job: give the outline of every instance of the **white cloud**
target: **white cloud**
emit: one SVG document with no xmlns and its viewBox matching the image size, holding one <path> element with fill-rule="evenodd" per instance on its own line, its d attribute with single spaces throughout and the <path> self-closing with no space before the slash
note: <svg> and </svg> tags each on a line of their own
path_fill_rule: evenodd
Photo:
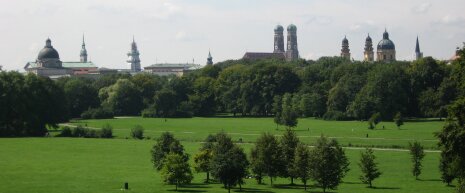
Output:
<svg viewBox="0 0 465 193">
<path fill-rule="evenodd" d="M 423 14 L 428 12 L 432 5 L 432 4 L 428 2 L 424 2 L 426 3 L 423 3 L 413 8 L 412 9 L 413 12 L 416 13 L 421 13 Z"/>
</svg>

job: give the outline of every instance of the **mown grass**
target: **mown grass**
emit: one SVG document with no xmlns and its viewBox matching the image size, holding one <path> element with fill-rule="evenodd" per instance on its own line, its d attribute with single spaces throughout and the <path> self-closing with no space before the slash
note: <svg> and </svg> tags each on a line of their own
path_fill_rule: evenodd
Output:
<svg viewBox="0 0 465 193">
<path fill-rule="evenodd" d="M 382 122 L 373 130 L 369 130 L 366 122 L 356 121 L 327 121 L 311 118 L 299 119 L 299 123 L 295 130 L 302 141 L 308 144 L 313 144 L 320 135 L 337 138 L 340 143 L 345 146 L 369 146 L 387 148 L 406 148 L 409 142 L 416 140 L 422 144 L 428 149 L 437 149 L 437 140 L 434 136 L 434 133 L 440 130 L 445 123 L 441 121 L 430 121 L 426 120 L 422 121 L 406 122 L 399 130 L 393 122 Z M 172 132 L 183 141 L 201 141 L 209 134 L 216 133 L 220 131 L 224 131 L 230 134 L 234 140 L 241 140 L 244 142 L 254 142 L 259 135 L 264 132 L 269 132 L 278 135 L 282 133 L 285 127 L 275 125 L 272 118 L 205 118 L 181 118 L 177 119 L 149 118 L 142 118 L 135 117 L 131 118 L 112 119 L 96 120 L 87 120 L 71 121 L 75 125 L 85 125 L 100 128 L 107 124 L 113 125 L 114 131 L 114 135 L 118 138 L 125 138 L 130 136 L 129 133 L 132 127 L 139 125 L 143 126 L 145 130 L 144 135 L 152 137 L 158 136 L 161 132 L 168 131 Z"/>
<path fill-rule="evenodd" d="M 91 192 L 106 193 L 120 192 L 124 182 L 129 182 L 130 192 L 144 193 L 173 192 L 174 186 L 163 184 L 159 173 L 155 172 L 150 161 L 150 150 L 154 140 L 114 139 L 55 138 L 11 138 L 9 139 L 0 139 L 0 183 L 1 187 L 0 192 L 11 193 L 75 193 L 87 193 Z M 400 151 L 375 151 L 380 168 L 383 173 L 380 178 L 374 181 L 375 188 L 371 189 L 360 183 L 358 179 L 360 171 L 357 165 L 361 150 L 345 149 L 351 163 L 351 169 L 338 189 L 331 192 L 350 193 L 373 193 L 377 192 L 408 193 L 416 192 L 429 193 L 442 193 L 453 192 L 454 188 L 448 187 L 440 181 L 440 175 L 438 170 L 439 152 L 427 152 L 423 162 L 424 168 L 419 180 L 415 180 L 410 171 L 411 162 L 408 152 Z M 300 182 L 295 186 L 289 186 L 289 179 L 278 178 L 275 182 L 275 187 L 271 189 L 270 184 L 259 185 L 252 179 L 246 179 L 245 192 L 266 192 L 283 193 L 304 192 Z M 227 192 L 218 184 L 203 184 L 205 174 L 196 174 L 192 184 L 179 189 L 183 192 Z M 189 154 L 195 154 L 200 146 L 198 142 L 184 141 L 182 143 Z M 241 144 L 248 154 L 252 144 Z M 320 188 L 312 187 L 307 192 L 322 192 Z M 196 134 L 192 137 L 204 138 Z M 269 179 L 265 178 L 264 182 L 269 183 Z M 204 119 L 193 119 L 199 121 Z"/>
</svg>

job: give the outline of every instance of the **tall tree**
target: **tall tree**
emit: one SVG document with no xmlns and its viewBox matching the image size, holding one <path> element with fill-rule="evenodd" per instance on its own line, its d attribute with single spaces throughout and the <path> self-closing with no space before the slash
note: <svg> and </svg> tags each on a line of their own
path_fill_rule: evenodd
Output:
<svg viewBox="0 0 465 193">
<path fill-rule="evenodd" d="M 244 182 L 242 178 L 245 178 L 247 174 L 247 170 L 249 163 L 243 150 L 234 144 L 229 136 L 224 133 L 219 133 L 216 140 L 217 142 L 213 152 L 213 156 L 212 160 L 211 165 L 212 176 L 219 180 L 229 192 L 232 187 L 238 184 L 240 185 Z"/>
<path fill-rule="evenodd" d="M 343 178 L 349 170 L 349 162 L 342 148 L 334 138 L 330 142 L 326 137 L 322 136 L 318 139 L 316 146 L 312 149 L 311 154 L 310 166 L 312 179 L 316 181 L 317 185 L 322 188 L 324 193 L 328 189 L 334 189 L 341 183 Z"/>
<path fill-rule="evenodd" d="M 182 184 L 190 183 L 193 178 L 191 170 L 189 165 L 188 160 L 185 159 L 185 156 L 171 152 L 166 157 L 164 162 L 165 162 L 161 170 L 161 174 L 163 177 L 163 182 L 171 184 L 175 184 L 176 188 L 176 192 L 178 190 L 178 186 Z"/>
<path fill-rule="evenodd" d="M 295 183 L 294 182 L 294 178 L 298 177 L 297 176 L 293 171 L 293 165 L 295 157 L 296 149 L 299 143 L 299 140 L 296 134 L 292 129 L 289 128 L 288 127 L 281 138 L 280 143 L 283 153 L 283 160 L 285 164 L 285 169 L 282 176 L 291 178 L 291 184 Z"/>
<path fill-rule="evenodd" d="M 102 105 L 107 107 L 113 111 L 115 115 L 139 115 L 143 107 L 143 103 L 140 91 L 136 87 L 130 80 L 126 79 L 119 79 L 116 83 L 108 87 L 103 88 L 99 92 L 99 96 L 102 101 Z"/>
<path fill-rule="evenodd" d="M 310 168 L 310 162 L 311 158 L 310 151 L 306 146 L 302 144 L 298 144 L 298 145 L 295 151 L 295 155 L 292 166 L 293 173 L 295 178 L 300 178 L 301 180 L 304 184 L 304 189 L 307 190 L 307 183 L 311 176 L 310 173 L 311 169 Z"/>
<path fill-rule="evenodd" d="M 154 166 L 158 171 L 161 170 L 164 164 L 165 158 L 169 153 L 173 153 L 181 155 L 183 155 L 184 159 L 188 160 L 188 155 L 184 153 L 184 147 L 180 144 L 179 140 L 175 139 L 173 135 L 169 132 L 165 132 L 161 134 L 161 135 L 156 141 L 156 142 L 152 148 L 151 152 L 152 156 L 152 161 L 154 165 Z"/>
<path fill-rule="evenodd" d="M 455 178 L 455 172 L 453 169 L 452 165 L 451 165 L 453 162 L 449 157 L 448 158 L 444 152 L 441 152 L 441 157 L 439 167 L 441 174 L 441 178 L 444 183 L 447 183 L 448 186 L 450 186 L 450 184 Z"/>
<path fill-rule="evenodd" d="M 404 118 L 402 116 L 401 112 L 400 112 L 396 113 L 396 114 L 393 119 L 397 127 L 400 129 L 400 125 L 401 127 L 404 123 Z"/>
<path fill-rule="evenodd" d="M 372 181 L 379 177 L 381 174 L 377 167 L 377 163 L 375 161 L 375 155 L 373 154 L 373 150 L 370 148 L 366 148 L 365 152 L 362 152 L 359 164 L 358 164 L 363 174 L 360 176 L 360 180 L 364 183 L 369 184 L 370 189 L 372 186 Z"/>
<path fill-rule="evenodd" d="M 264 133 L 257 139 L 256 144 L 257 158 L 258 162 L 262 164 L 263 169 L 263 173 L 270 177 L 270 183 L 273 187 L 273 178 L 274 178 L 281 174 L 285 167 L 285 164 L 282 157 L 282 152 L 283 154 L 282 148 L 279 143 L 276 137 L 269 133 Z"/>
<path fill-rule="evenodd" d="M 455 102 L 450 106 L 448 111 L 449 115 L 448 119 L 445 125 L 441 131 L 436 135 L 439 139 L 439 143 L 446 160 L 451 160 L 450 166 L 452 170 L 455 174 L 458 179 L 459 183 L 457 190 L 457 192 L 465 192 L 465 146 L 462 144 L 465 140 L 465 98 L 461 98 Z"/>
<path fill-rule="evenodd" d="M 412 171 L 413 176 L 418 180 L 418 176 L 421 174 L 422 164 L 421 162 L 425 155 L 423 146 L 418 142 L 416 140 L 414 143 L 410 143 L 409 141 L 409 147 L 411 156 L 412 164 L 413 162 Z"/>
</svg>

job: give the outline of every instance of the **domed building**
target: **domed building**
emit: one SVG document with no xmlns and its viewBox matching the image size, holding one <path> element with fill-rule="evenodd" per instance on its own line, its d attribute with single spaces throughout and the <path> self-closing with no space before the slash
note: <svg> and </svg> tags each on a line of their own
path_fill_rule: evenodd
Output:
<svg viewBox="0 0 465 193">
<path fill-rule="evenodd" d="M 396 60 L 396 56 L 395 45 L 392 40 L 389 39 L 389 34 L 385 29 L 385 32 L 383 34 L 383 39 L 378 43 L 377 48 L 377 61 L 389 62 L 394 61 Z"/>
<path fill-rule="evenodd" d="M 24 68 L 26 72 L 35 74 L 41 76 L 53 78 L 59 78 L 59 77 L 76 75 L 87 74 L 91 71 L 97 70 L 97 67 L 91 62 L 87 62 L 87 52 L 85 48 L 84 38 L 83 40 L 82 47 L 80 54 L 80 62 L 61 62 L 58 51 L 53 47 L 50 39 L 48 38 L 43 49 L 39 53 L 37 58 L 35 62 L 28 62 Z"/>
</svg>

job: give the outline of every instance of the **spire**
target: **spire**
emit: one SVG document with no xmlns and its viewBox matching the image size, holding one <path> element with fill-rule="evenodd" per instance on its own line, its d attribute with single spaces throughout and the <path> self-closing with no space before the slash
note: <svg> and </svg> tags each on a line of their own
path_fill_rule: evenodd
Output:
<svg viewBox="0 0 465 193">
<path fill-rule="evenodd" d="M 44 47 L 52 48 L 51 42 L 50 38 L 47 38 L 46 42 L 46 46 Z"/>
<path fill-rule="evenodd" d="M 416 59 L 418 60 L 422 58 L 423 58 L 423 54 L 420 50 L 419 41 L 418 35 L 416 41 L 416 46 L 415 51 Z"/>
<path fill-rule="evenodd" d="M 418 53 L 420 52 L 420 49 L 418 36 L 417 35 L 416 44 L 415 52 Z"/>
<path fill-rule="evenodd" d="M 82 48 L 80 52 L 80 62 L 86 62 L 88 61 L 87 58 L 88 57 L 85 45 L 85 40 L 84 35 L 83 33 L 82 40 Z"/>
<path fill-rule="evenodd" d="M 207 61 L 207 65 L 212 65 L 213 64 L 213 60 L 212 59 L 214 58 L 212 58 L 210 50 L 209 51 Z"/>
</svg>

